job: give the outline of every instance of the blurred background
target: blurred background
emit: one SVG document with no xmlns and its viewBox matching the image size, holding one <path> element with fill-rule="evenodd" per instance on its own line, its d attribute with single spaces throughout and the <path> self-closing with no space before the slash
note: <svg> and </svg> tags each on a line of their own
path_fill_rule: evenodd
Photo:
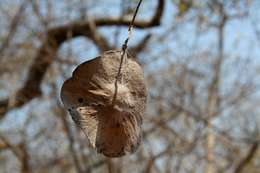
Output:
<svg viewBox="0 0 260 173">
<path fill-rule="evenodd" d="M 146 112 L 143 118 L 143 142 L 136 153 L 121 158 L 109 159 L 95 152 L 82 132 L 76 127 L 67 111 L 63 109 L 59 96 L 60 89 L 63 82 L 79 64 L 96 56 L 106 50 L 120 48 L 127 35 L 127 28 L 138 1 L 134 0 L 25 0 L 0 0 L 0 173 L 113 173 L 260 173 L 260 167 L 260 76 L 260 0 L 144 0 L 137 17 L 132 37 L 129 44 L 129 50 L 143 68 L 149 95 Z"/>
</svg>

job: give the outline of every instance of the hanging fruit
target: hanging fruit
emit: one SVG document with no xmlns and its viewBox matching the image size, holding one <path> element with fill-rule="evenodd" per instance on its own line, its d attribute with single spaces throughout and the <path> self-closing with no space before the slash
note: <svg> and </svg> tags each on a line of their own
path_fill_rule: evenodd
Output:
<svg viewBox="0 0 260 173">
<path fill-rule="evenodd" d="M 118 70 L 120 66 L 120 61 L 122 57 L 122 51 L 112 50 L 113 51 L 108 51 L 90 61 L 87 61 L 79 65 L 74 71 L 71 78 L 67 79 L 64 83 L 61 90 L 61 99 L 65 107 L 69 112 L 74 121 L 84 132 L 88 138 L 91 144 L 98 152 L 110 157 L 117 157 L 125 155 L 127 153 L 133 153 L 139 146 L 141 139 L 141 131 L 142 117 L 144 113 L 146 101 L 146 89 L 144 81 L 143 71 L 137 62 L 133 58 L 129 58 L 130 54 L 126 53 L 122 65 L 123 67 L 118 76 Z M 119 81 L 116 81 L 117 76 Z"/>
</svg>

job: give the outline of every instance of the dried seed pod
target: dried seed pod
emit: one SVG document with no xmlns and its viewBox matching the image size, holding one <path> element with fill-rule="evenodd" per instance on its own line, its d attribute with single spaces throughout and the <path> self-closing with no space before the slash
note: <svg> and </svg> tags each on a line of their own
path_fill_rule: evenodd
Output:
<svg viewBox="0 0 260 173">
<path fill-rule="evenodd" d="M 120 75 L 121 79 L 118 82 L 118 87 L 116 97 L 112 105 L 112 103 L 115 92 L 115 81 L 119 68 L 121 56 L 121 51 L 112 50 L 105 52 L 100 56 L 92 60 L 80 64 L 74 71 L 72 77 L 65 81 L 61 90 L 61 100 L 70 113 L 74 121 L 84 132 L 88 138 L 91 144 L 98 152 L 110 157 L 117 157 L 125 155 L 127 153 L 133 153 L 139 145 L 141 140 L 141 132 L 142 116 L 144 112 L 146 101 L 146 91 L 142 69 L 135 60 L 128 58 L 124 58 L 123 68 Z M 125 56 L 129 56 L 127 53 Z"/>
</svg>

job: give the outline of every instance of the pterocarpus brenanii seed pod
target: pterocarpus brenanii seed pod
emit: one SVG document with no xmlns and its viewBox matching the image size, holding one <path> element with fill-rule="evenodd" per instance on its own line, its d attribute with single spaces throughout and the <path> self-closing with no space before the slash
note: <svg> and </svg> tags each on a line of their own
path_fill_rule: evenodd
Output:
<svg viewBox="0 0 260 173">
<path fill-rule="evenodd" d="M 80 64 L 74 71 L 71 78 L 67 79 L 64 83 L 61 90 L 61 99 L 65 107 L 70 113 L 74 121 L 84 132 L 88 138 L 91 144 L 98 152 L 110 157 L 117 157 L 125 155 L 127 153 L 133 153 L 139 145 L 141 140 L 141 132 L 142 116 L 145 110 L 146 98 L 146 90 L 143 73 L 142 69 L 134 59 L 127 57 L 130 54 L 126 53 L 117 85 L 117 93 L 115 99 L 115 83 L 119 68 L 122 51 L 113 50 L 105 52 L 98 57 Z"/>
</svg>

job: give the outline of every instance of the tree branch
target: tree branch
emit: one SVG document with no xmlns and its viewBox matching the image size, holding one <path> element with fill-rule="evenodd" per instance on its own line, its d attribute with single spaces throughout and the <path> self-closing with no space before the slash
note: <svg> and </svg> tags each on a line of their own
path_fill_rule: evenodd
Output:
<svg viewBox="0 0 260 173">
<path fill-rule="evenodd" d="M 239 163 L 235 169 L 234 173 L 241 173 L 246 165 L 252 160 L 257 152 L 259 145 L 259 144 L 257 141 L 253 143 L 245 157 L 245 158 L 242 159 Z"/>
<path fill-rule="evenodd" d="M 148 34 L 136 45 L 130 48 L 129 49 L 129 53 L 130 51 L 133 56 L 134 57 L 136 57 L 136 55 L 145 49 L 152 35 L 153 34 L 148 33 L 150 34 Z"/>
<path fill-rule="evenodd" d="M 27 4 L 27 1 L 24 1 L 20 6 L 14 16 L 12 20 L 11 21 L 9 28 L 9 32 L 8 32 L 6 37 L 2 43 L 0 47 L 0 58 L 2 58 L 2 54 L 3 55 L 6 48 L 7 46 L 8 48 L 9 44 L 16 32 L 18 25 L 19 24 L 24 12 L 25 8 Z"/>
<path fill-rule="evenodd" d="M 35 59 L 30 68 L 28 72 L 27 80 L 25 82 L 22 88 L 17 91 L 13 99 L 10 97 L 6 99 L 0 101 L 0 118 L 4 117 L 5 113 L 14 108 L 22 106 L 32 100 L 33 98 L 41 96 L 41 91 L 40 86 L 46 72 L 48 68 L 54 60 L 57 52 L 62 43 L 66 41 L 70 38 L 73 38 L 79 36 L 86 36 L 95 43 L 95 38 L 93 38 L 91 30 L 89 21 L 84 22 L 74 22 L 61 26 L 54 27 L 47 30 L 46 38 L 43 42 L 41 47 L 36 55 Z M 138 20 L 133 24 L 137 28 L 143 29 L 151 27 L 159 26 L 161 18 L 163 13 L 164 7 L 164 0 L 158 0 L 158 5 L 156 11 L 154 15 L 150 21 L 142 20 Z M 97 19 L 93 21 L 96 27 L 111 26 L 128 26 L 132 22 L 128 19 L 118 17 L 120 18 L 103 18 Z M 68 39 L 68 33 L 70 33 L 70 37 Z"/>
</svg>

